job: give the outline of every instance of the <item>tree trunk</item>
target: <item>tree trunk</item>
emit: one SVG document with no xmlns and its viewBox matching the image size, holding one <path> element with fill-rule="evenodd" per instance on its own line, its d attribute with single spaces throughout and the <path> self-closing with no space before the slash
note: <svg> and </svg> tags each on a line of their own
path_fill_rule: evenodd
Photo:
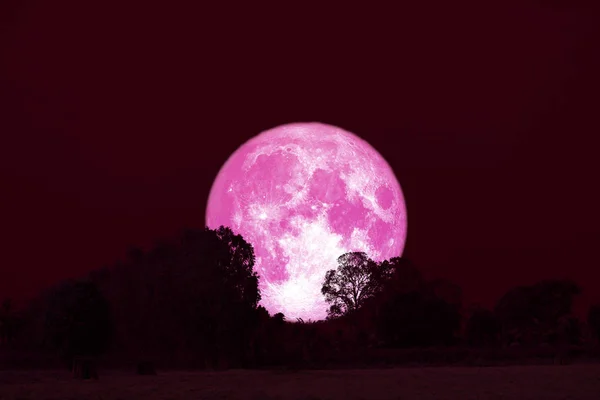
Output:
<svg viewBox="0 0 600 400">
<path fill-rule="evenodd" d="M 96 367 L 96 363 L 94 359 L 85 357 L 78 357 L 73 360 L 73 377 L 76 379 L 98 379 L 98 376 Z"/>
</svg>

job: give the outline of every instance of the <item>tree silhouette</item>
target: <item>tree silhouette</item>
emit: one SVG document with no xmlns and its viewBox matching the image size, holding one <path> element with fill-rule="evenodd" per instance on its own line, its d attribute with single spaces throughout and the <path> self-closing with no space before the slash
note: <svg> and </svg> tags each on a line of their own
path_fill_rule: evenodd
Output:
<svg viewBox="0 0 600 400">
<path fill-rule="evenodd" d="M 109 304 L 95 284 L 89 281 L 65 282 L 50 293 L 46 310 L 45 327 L 46 343 L 59 352 L 63 359 L 70 364 L 73 358 L 77 356 L 97 356 L 106 350 L 109 344 L 112 331 L 112 325 Z"/>
<path fill-rule="evenodd" d="M 258 275 L 253 269 L 255 261 L 254 251 L 252 245 L 244 240 L 241 235 L 237 235 L 229 228 L 222 226 L 214 232 L 221 243 L 217 265 L 223 271 L 225 279 L 224 285 L 231 289 L 237 301 L 251 308 L 256 308 L 261 298 L 260 292 L 258 288 Z"/>
<path fill-rule="evenodd" d="M 458 309 L 460 309 L 462 305 L 462 289 L 456 284 L 446 279 L 438 278 L 427 282 L 426 286 L 426 290 L 433 296 L 441 299 L 450 304 L 454 306 Z"/>
<path fill-rule="evenodd" d="M 359 309 L 368 299 L 372 298 L 382 290 L 385 278 L 389 278 L 391 271 L 388 264 L 378 264 L 372 260 L 363 252 L 351 252 L 343 255 L 338 258 L 338 266 L 336 270 L 329 270 L 326 274 L 321 291 L 330 306 L 328 313 L 329 318 L 337 317 L 351 313 Z"/>
<path fill-rule="evenodd" d="M 148 250 L 131 247 L 125 260 L 110 268 L 104 268 L 91 272 L 88 280 L 68 281 L 49 291 L 22 315 L 27 319 L 27 327 L 17 336 L 35 338 L 22 343 L 38 343 L 42 340 L 66 360 L 83 359 L 100 354 L 108 348 L 134 365 L 169 365 L 187 368 L 226 367 L 247 367 L 338 362 L 348 355 L 356 356 L 369 347 L 419 347 L 455 344 L 461 325 L 462 293 L 460 287 L 444 279 L 425 280 L 411 260 L 398 257 L 378 263 L 359 251 L 339 256 L 337 269 L 326 272 L 321 292 L 329 304 L 327 321 L 287 321 L 282 312 L 271 316 L 264 307 L 258 306 L 260 295 L 252 245 L 228 228 L 187 229 L 171 240 L 158 242 Z M 579 322 L 570 314 L 573 297 L 581 291 L 575 283 L 565 280 L 546 280 L 533 285 L 513 288 L 502 297 L 493 311 L 477 308 L 466 322 L 465 339 L 470 346 L 483 346 L 513 340 L 554 343 L 559 350 L 578 343 L 581 335 Z M 5 342 L 12 313 L 9 301 L 0 310 L 0 335 Z M 588 324 L 600 340 L 600 306 L 596 305 L 589 310 Z"/>
<path fill-rule="evenodd" d="M 587 318 L 587 322 L 589 327 L 596 339 L 600 341 L 600 304 L 595 304 L 589 307 Z"/>
<path fill-rule="evenodd" d="M 456 334 L 460 328 L 461 317 L 459 311 L 456 307 L 442 299 L 423 292 L 414 291 L 409 293 L 397 293 L 387 298 L 386 302 L 383 304 L 377 317 L 379 334 L 388 346 L 397 347 L 418 347 L 434 345 L 449 345 L 454 343 Z"/>
<path fill-rule="evenodd" d="M 581 292 L 580 286 L 569 280 L 544 280 L 530 286 L 522 286 L 511 289 L 500 299 L 494 310 L 502 324 L 504 340 L 508 342 L 518 341 L 523 342 L 555 341 L 558 337 L 557 332 L 561 318 L 570 315 L 574 296 Z"/>
<path fill-rule="evenodd" d="M 380 343 L 386 346 L 399 347 L 422 346 L 437 344 L 444 345 L 454 343 L 461 324 L 461 313 L 462 296 L 460 287 L 444 279 L 426 281 L 418 269 L 409 259 L 397 257 L 380 263 L 374 278 L 378 288 L 375 295 L 367 299 L 362 307 L 356 314 L 360 326 L 359 331 L 369 331 L 376 335 Z"/>
<path fill-rule="evenodd" d="M 386 296 L 394 296 L 400 293 L 405 293 L 422 292 L 427 290 L 427 283 L 418 268 L 414 265 L 412 261 L 406 258 L 396 257 L 389 260 L 386 260 L 381 263 L 383 275 L 383 291 L 382 295 L 377 297 L 380 301 L 385 301 Z M 433 285 L 429 285 L 429 289 L 433 289 Z"/>
<path fill-rule="evenodd" d="M 276 323 L 281 324 L 282 324 L 286 321 L 285 316 L 283 313 L 280 312 L 273 315 L 273 319 Z"/>
<path fill-rule="evenodd" d="M 497 343 L 502 327 L 500 322 L 494 313 L 488 309 L 480 308 L 476 308 L 472 313 L 467 322 L 465 331 L 467 343 L 472 346 L 478 346 L 491 345 Z"/>
<path fill-rule="evenodd" d="M 149 359 L 149 353 L 156 352 L 156 357 L 163 356 L 186 363 L 191 367 L 201 367 L 207 364 L 215 365 L 225 357 L 240 359 L 250 345 L 251 337 L 250 331 L 257 324 L 258 317 L 256 307 L 260 297 L 257 274 L 253 271 L 254 257 L 252 246 L 228 228 L 222 227 L 216 230 L 206 229 L 186 229 L 173 240 L 158 242 L 149 252 L 130 251 L 129 261 L 121 270 L 116 281 L 120 285 L 114 302 L 127 304 L 119 310 L 121 324 L 128 327 L 121 332 L 124 342 L 133 342 L 139 358 Z M 162 324 L 155 324 L 158 319 Z"/>
<path fill-rule="evenodd" d="M 259 325 L 261 316 L 257 308 L 260 297 L 258 286 L 258 276 L 254 270 L 254 254 L 252 246 L 228 228 L 221 227 L 217 229 L 187 229 L 172 240 L 159 242 L 147 252 L 131 249 L 127 261 L 113 272 L 111 279 L 105 281 L 106 291 L 112 294 L 111 302 L 115 304 L 118 326 L 119 343 L 124 350 L 135 354 L 138 359 L 148 360 L 152 354 L 178 360 L 192 367 L 202 367 L 208 364 L 216 365 L 223 360 L 233 363 L 244 363 L 251 350 L 254 329 Z"/>
<path fill-rule="evenodd" d="M 571 345 L 577 345 L 581 344 L 583 334 L 581 321 L 576 317 L 569 315 L 567 315 L 560 318 L 559 321 L 559 326 L 557 330 L 556 334 L 559 338 L 561 340 L 560 336 L 562 336 L 562 340 L 567 343 Z"/>
</svg>

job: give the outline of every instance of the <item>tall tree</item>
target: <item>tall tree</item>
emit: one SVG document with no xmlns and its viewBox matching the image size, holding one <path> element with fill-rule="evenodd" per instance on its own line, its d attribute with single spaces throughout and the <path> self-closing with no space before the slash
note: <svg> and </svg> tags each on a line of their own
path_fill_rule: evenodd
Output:
<svg viewBox="0 0 600 400">
<path fill-rule="evenodd" d="M 254 270 L 254 255 L 252 246 L 227 227 L 217 229 L 188 229 L 172 240 L 159 242 L 147 251 L 132 249 L 124 262 L 120 262 L 113 268 L 90 273 L 90 281 L 67 282 L 53 290 L 40 301 L 40 309 L 31 312 L 41 316 L 45 341 L 67 358 L 101 352 L 102 347 L 103 316 L 108 304 L 104 304 L 104 296 L 108 299 L 113 330 L 111 345 L 133 361 L 160 360 L 169 363 L 201 367 L 225 358 L 237 365 L 242 365 L 250 351 L 255 329 L 264 317 L 256 307 L 260 299 L 258 276 Z"/>
<path fill-rule="evenodd" d="M 326 274 L 321 291 L 327 302 L 331 305 L 327 313 L 330 318 L 348 314 L 359 309 L 368 299 L 372 298 L 381 291 L 384 285 L 385 278 L 389 278 L 390 274 L 389 264 L 378 264 L 372 260 L 363 252 L 351 252 L 343 255 L 338 258 L 338 266 L 336 270 L 329 270 Z"/>
<path fill-rule="evenodd" d="M 160 298 L 166 298 L 165 293 L 171 294 L 170 302 L 174 308 L 170 312 L 176 319 L 172 322 L 184 331 L 189 346 L 196 351 L 203 353 L 213 364 L 224 358 L 244 363 L 243 356 L 247 353 L 253 330 L 258 323 L 257 305 L 261 298 L 258 286 L 258 274 L 253 270 L 255 260 L 253 247 L 240 236 L 225 226 L 217 229 L 187 230 L 179 237 L 175 251 L 166 286 L 159 285 Z"/>
</svg>

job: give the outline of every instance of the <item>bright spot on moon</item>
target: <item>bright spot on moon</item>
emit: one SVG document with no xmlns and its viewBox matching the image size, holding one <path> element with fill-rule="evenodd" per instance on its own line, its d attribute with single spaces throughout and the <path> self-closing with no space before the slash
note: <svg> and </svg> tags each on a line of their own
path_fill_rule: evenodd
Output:
<svg viewBox="0 0 600 400">
<path fill-rule="evenodd" d="M 325 318 L 328 306 L 320 291 L 327 270 L 336 268 L 338 256 L 351 251 L 364 251 L 377 262 L 401 255 L 405 244 L 407 223 L 404 199 L 399 183 L 389 165 L 373 147 L 353 134 L 333 126 L 317 123 L 298 123 L 280 126 L 262 133 L 247 142 L 231 155 L 220 171 L 211 189 L 206 212 L 206 225 L 213 229 L 223 225 L 240 234 L 254 246 L 256 258 L 255 268 L 260 277 L 261 303 L 271 314 L 283 312 L 288 319 L 300 318 L 317 320 Z"/>
</svg>

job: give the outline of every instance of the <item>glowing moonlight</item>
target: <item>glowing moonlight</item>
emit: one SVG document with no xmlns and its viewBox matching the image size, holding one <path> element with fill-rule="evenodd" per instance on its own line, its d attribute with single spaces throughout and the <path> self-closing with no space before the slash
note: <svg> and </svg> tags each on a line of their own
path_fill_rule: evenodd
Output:
<svg viewBox="0 0 600 400">
<path fill-rule="evenodd" d="M 390 167 L 377 151 L 362 139 L 337 127 L 318 123 L 299 123 L 280 126 L 262 133 L 242 145 L 227 161 L 220 171 L 211 189 L 206 212 L 207 227 L 229 226 L 254 246 L 256 258 L 255 268 L 260 277 L 261 303 L 271 314 L 283 312 L 288 319 L 300 318 L 317 320 L 325 318 L 328 306 L 320 291 L 327 270 L 336 268 L 338 256 L 350 251 L 363 251 L 376 261 L 402 255 L 406 236 L 406 211 L 402 191 Z"/>
</svg>

